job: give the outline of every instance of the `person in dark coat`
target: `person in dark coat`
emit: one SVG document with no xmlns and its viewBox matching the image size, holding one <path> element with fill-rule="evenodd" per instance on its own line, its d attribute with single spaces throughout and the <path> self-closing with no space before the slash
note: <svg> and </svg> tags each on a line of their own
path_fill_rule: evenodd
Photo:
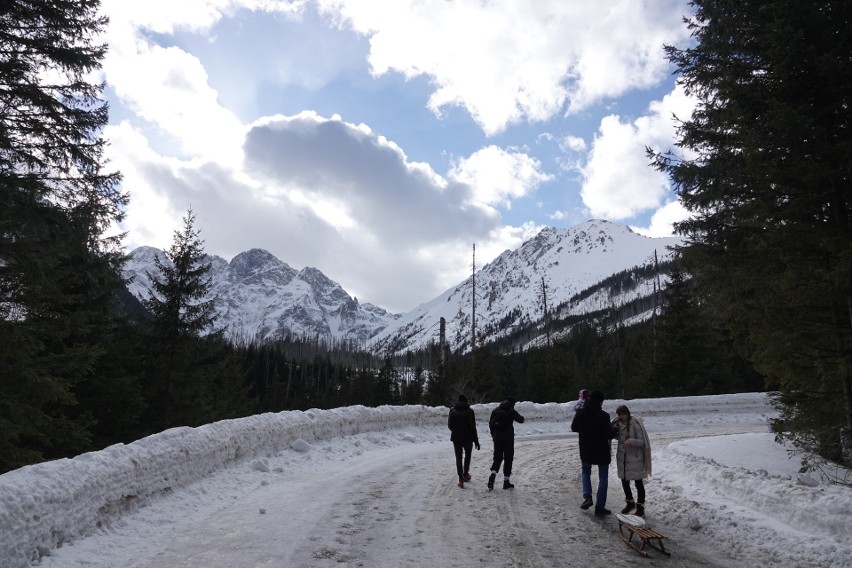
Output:
<svg viewBox="0 0 852 568">
<path fill-rule="evenodd" d="M 503 489 L 511 489 L 515 487 L 510 481 L 514 452 L 514 422 L 523 423 L 525 418 L 515 410 L 515 399 L 510 396 L 493 410 L 489 422 L 489 428 L 494 446 L 493 461 L 487 485 L 489 490 L 493 489 L 496 476 L 499 471 L 502 461 L 504 478 Z"/>
<path fill-rule="evenodd" d="M 459 478 L 458 486 L 464 489 L 464 483 L 471 480 L 469 472 L 471 460 L 471 452 L 474 445 L 478 451 L 480 448 L 474 412 L 471 408 L 465 395 L 461 394 L 456 404 L 450 411 L 448 418 L 448 427 L 451 431 L 451 440 L 454 446 L 457 470 Z"/>
<path fill-rule="evenodd" d="M 608 413 L 602 410 L 602 404 L 605 396 L 599 391 L 594 391 L 582 409 L 577 412 L 572 420 L 571 431 L 579 433 L 579 448 L 581 463 L 581 476 L 584 501 L 581 505 L 581 509 L 587 509 L 595 504 L 595 516 L 610 515 L 611 511 L 605 508 L 607 496 L 608 482 L 608 469 L 612 459 L 611 450 L 611 441 L 618 433 L 614 430 Z M 598 465 L 598 487 L 595 501 L 592 500 L 591 470 L 593 465 Z"/>
</svg>

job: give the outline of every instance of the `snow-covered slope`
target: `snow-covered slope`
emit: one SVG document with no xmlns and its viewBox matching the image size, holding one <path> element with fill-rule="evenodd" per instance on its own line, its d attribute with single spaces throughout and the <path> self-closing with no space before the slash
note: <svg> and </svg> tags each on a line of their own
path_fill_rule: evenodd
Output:
<svg viewBox="0 0 852 568">
<path fill-rule="evenodd" d="M 660 261 L 671 257 L 668 248 L 681 242 L 680 238 L 649 238 L 637 234 L 625 226 L 602 220 L 592 220 L 568 229 L 545 228 L 534 238 L 526 242 L 518 250 L 506 251 L 475 274 L 477 332 L 484 334 L 487 341 L 510 332 L 513 327 L 543 319 L 545 299 L 551 317 L 586 313 L 622 305 L 638 297 L 647 297 L 653 293 L 653 278 L 644 279 L 633 289 L 613 298 L 603 290 L 571 303 L 570 299 L 612 275 L 628 269 L 653 263 L 655 253 Z M 375 347 L 396 351 L 438 342 L 441 317 L 446 319 L 446 339 L 451 348 L 465 350 L 470 348 L 473 280 L 469 279 L 426 303 L 422 304 L 379 333 L 374 340 Z"/>
<path fill-rule="evenodd" d="M 316 268 L 307 267 L 298 272 L 263 249 L 252 249 L 235 256 L 230 263 L 218 256 L 207 256 L 211 266 L 212 293 L 217 296 L 218 326 L 226 329 L 229 337 L 235 340 L 265 340 L 304 335 L 348 340 L 363 344 L 378 331 L 400 317 L 372 304 L 361 304 L 341 287 Z M 168 262 L 161 250 L 150 247 L 140 247 L 133 251 L 125 268 L 125 276 L 132 279 L 129 289 L 137 298 L 146 299 L 152 284 L 148 274 L 156 276 L 155 257 Z"/>
</svg>

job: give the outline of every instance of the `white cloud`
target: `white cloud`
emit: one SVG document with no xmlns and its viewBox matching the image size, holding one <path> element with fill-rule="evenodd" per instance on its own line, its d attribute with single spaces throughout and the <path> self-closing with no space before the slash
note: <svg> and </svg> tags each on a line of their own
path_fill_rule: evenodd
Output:
<svg viewBox="0 0 852 568">
<path fill-rule="evenodd" d="M 377 75 L 395 71 L 409 77 L 428 75 L 435 87 L 428 106 L 438 114 L 444 106 L 458 105 L 465 108 L 487 134 L 495 134 L 522 120 L 543 121 L 559 113 L 568 102 L 571 112 L 579 111 L 604 98 L 617 96 L 630 90 L 654 85 L 667 75 L 668 67 L 661 46 L 676 43 L 687 34 L 679 20 L 690 11 L 682 0 L 668 0 L 652 3 L 621 0 L 595 2 L 575 1 L 531 3 L 525 0 L 504 0 L 498 4 L 476 0 L 401 0 L 381 3 L 368 0 L 317 0 L 319 6 L 342 24 L 370 38 L 370 64 Z"/>
<path fill-rule="evenodd" d="M 673 224 L 677 222 L 683 221 L 689 218 L 689 213 L 678 200 L 673 200 L 656 210 L 652 216 L 648 227 L 630 227 L 637 233 L 650 237 L 667 237 L 675 235 Z"/>
<path fill-rule="evenodd" d="M 565 135 L 560 141 L 559 146 L 565 151 L 581 152 L 586 150 L 587 145 L 584 139 L 580 137 L 572 135 Z"/>
<path fill-rule="evenodd" d="M 572 61 L 572 71 L 579 79 L 571 85 L 569 113 L 576 113 L 603 99 L 615 97 L 635 89 L 647 88 L 660 82 L 669 72 L 669 65 L 663 54 L 663 46 L 677 43 L 687 35 L 686 27 L 679 24 L 683 16 L 691 12 L 686 3 L 677 1 L 653 2 L 638 2 L 634 0 L 618 0 L 607 2 L 597 2 L 583 15 L 589 19 L 589 25 L 580 27 L 571 44 L 577 49 L 576 60 Z"/>
<path fill-rule="evenodd" d="M 540 184 L 551 180 L 552 176 L 540 172 L 541 162 L 523 153 L 508 151 L 491 145 L 477 151 L 467 158 L 462 159 L 455 163 L 448 176 L 473 188 L 473 201 L 488 205 L 501 205 L 510 208 L 512 199 L 523 197 L 534 191 Z"/>
<path fill-rule="evenodd" d="M 615 220 L 628 219 L 642 212 L 659 207 L 670 193 L 668 178 L 651 167 L 645 151 L 646 147 L 668 149 L 675 140 L 675 122 L 672 115 L 687 119 L 691 114 L 693 103 L 678 86 L 672 93 L 650 105 L 648 114 L 628 123 L 613 114 L 602 120 L 587 161 L 581 168 L 583 179 L 581 196 L 592 216 Z"/>
<path fill-rule="evenodd" d="M 484 242 L 482 246 L 478 248 L 481 254 L 481 258 L 485 258 L 489 260 L 495 258 L 507 250 L 512 250 L 516 249 L 524 242 L 536 236 L 545 226 L 531 222 L 527 222 L 519 226 L 502 226 L 494 230 L 490 235 L 490 240 Z"/>
<path fill-rule="evenodd" d="M 188 203 L 174 203 L 167 190 L 149 181 L 149 173 L 155 169 L 170 169 L 180 163 L 176 160 L 164 157 L 151 150 L 146 137 L 126 121 L 120 124 L 108 126 L 105 130 L 105 136 L 111 141 L 106 151 L 111 164 L 121 171 L 124 178 L 123 189 L 130 194 L 130 201 L 126 209 L 126 217 L 120 228 L 129 234 L 125 244 L 131 249 L 144 245 L 167 248 L 170 244 L 173 231 L 178 228 L 181 216 L 186 210 Z"/>
<path fill-rule="evenodd" d="M 162 34 L 171 34 L 178 30 L 184 30 L 199 33 L 208 31 L 218 22 L 240 9 L 282 13 L 297 16 L 303 9 L 308 0 L 149 0 L 143 2 L 129 2 L 125 0 L 101 0 L 102 10 L 110 16 L 110 24 L 126 31 L 143 29 Z M 136 33 L 131 33 L 129 37 L 134 37 Z"/>
<path fill-rule="evenodd" d="M 186 156 L 195 156 L 234 166 L 242 159 L 239 149 L 243 127 L 233 112 L 220 103 L 218 93 L 208 83 L 207 71 L 197 57 L 176 46 L 161 47 L 150 37 L 151 33 L 169 35 L 180 31 L 209 36 L 216 24 L 242 10 L 269 12 L 297 19 L 309 0 L 156 0 L 141 2 L 129 2 L 125 0 L 102 0 L 102 10 L 110 19 L 104 38 L 110 46 L 103 63 L 103 70 L 109 85 L 120 99 L 141 118 L 167 137 L 161 144 L 177 144 Z"/>
<path fill-rule="evenodd" d="M 239 145 L 244 127 L 234 115 L 218 103 L 216 92 L 208 86 L 206 72 L 198 59 L 177 48 L 163 48 L 156 46 L 140 46 L 137 52 L 120 60 L 108 60 L 105 66 L 110 83 L 118 96 L 142 118 L 179 145 L 181 152 L 187 156 L 195 156 L 235 165 L 241 160 Z"/>
</svg>

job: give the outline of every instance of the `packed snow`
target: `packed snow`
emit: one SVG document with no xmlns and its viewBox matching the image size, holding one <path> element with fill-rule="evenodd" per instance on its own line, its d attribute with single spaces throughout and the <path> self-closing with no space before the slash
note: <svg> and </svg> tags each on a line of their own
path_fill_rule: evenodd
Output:
<svg viewBox="0 0 852 568">
<path fill-rule="evenodd" d="M 581 508 L 577 436 L 569 431 L 573 404 L 520 403 L 515 407 L 527 420 L 516 427 L 515 489 L 487 491 L 485 483 L 492 458 L 486 420 L 494 404 L 475 405 L 482 449 L 473 455 L 472 481 L 460 490 L 446 421 L 448 409 L 418 406 L 292 411 L 218 422 L 196 428 L 180 428 L 73 458 L 28 466 L 0 476 L 0 566 L 170 568 L 185 566 L 212 568 L 276 566 L 318 567 L 483 566 L 619 566 L 640 558 L 619 539 L 616 516 L 598 518 Z M 776 443 L 767 423 L 774 413 L 763 393 L 604 402 L 604 409 L 611 413 L 622 402 L 644 420 L 652 442 L 655 475 L 647 481 L 647 525 L 663 534 L 671 559 L 651 550 L 645 562 L 652 566 L 743 566 L 852 567 L 852 494 L 849 471 L 830 468 L 799 474 L 801 456 Z M 608 507 L 617 513 L 625 501 L 613 465 L 610 469 Z"/>
</svg>

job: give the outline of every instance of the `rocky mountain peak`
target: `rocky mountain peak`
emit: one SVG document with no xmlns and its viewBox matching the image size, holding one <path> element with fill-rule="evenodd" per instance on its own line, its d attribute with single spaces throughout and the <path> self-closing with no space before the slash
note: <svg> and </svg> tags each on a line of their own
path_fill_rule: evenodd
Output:
<svg viewBox="0 0 852 568">
<path fill-rule="evenodd" d="M 269 252 L 263 249 L 254 248 L 236 255 L 229 264 L 229 269 L 233 277 L 239 279 L 255 276 L 265 271 L 277 269 L 288 266 Z"/>
<path fill-rule="evenodd" d="M 363 343 L 400 316 L 368 304 L 362 306 L 339 285 L 316 268 L 310 267 L 297 271 L 265 250 L 256 248 L 238 254 L 229 263 L 220 257 L 210 256 L 205 259 L 211 263 L 210 276 L 213 294 L 217 297 L 218 325 L 224 327 L 231 338 L 238 341 L 267 340 L 302 334 L 317 335 L 328 338 L 349 339 Z M 151 285 L 146 273 L 157 276 L 154 258 L 166 259 L 163 251 L 150 247 L 141 247 L 131 252 L 124 274 L 135 278 L 129 290 L 138 298 L 146 298 Z"/>
</svg>

